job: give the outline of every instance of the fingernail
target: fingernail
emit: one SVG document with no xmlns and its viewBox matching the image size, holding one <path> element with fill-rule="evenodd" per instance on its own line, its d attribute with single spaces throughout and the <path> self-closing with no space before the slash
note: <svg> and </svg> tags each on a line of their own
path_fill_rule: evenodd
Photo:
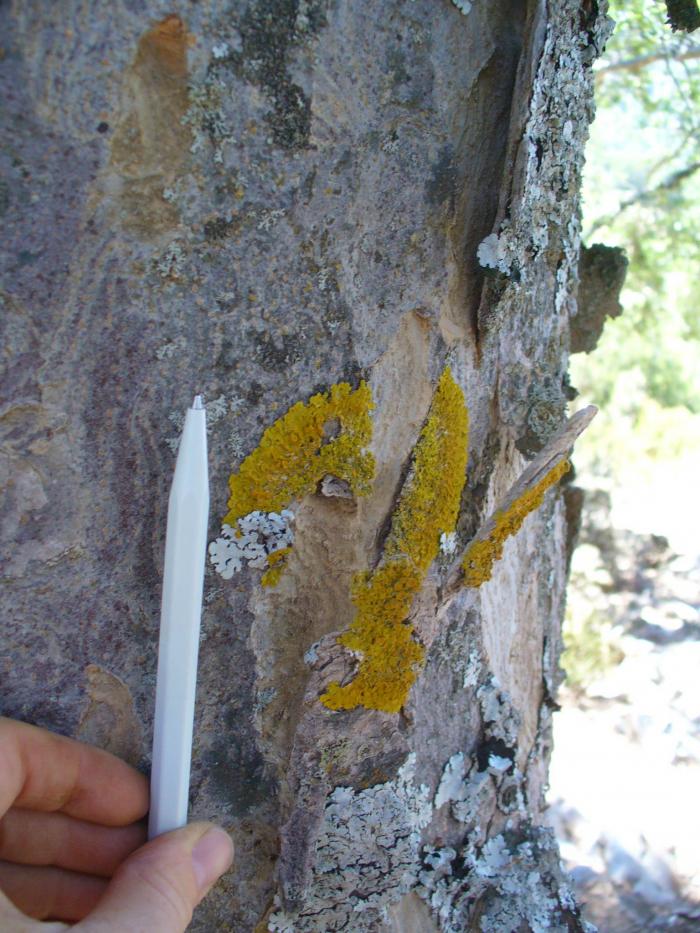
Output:
<svg viewBox="0 0 700 933">
<path fill-rule="evenodd" d="M 192 851 L 192 864 L 201 895 L 203 896 L 220 876 L 229 868 L 233 860 L 233 844 L 228 834 L 218 827 L 211 827 L 196 844 Z"/>
</svg>

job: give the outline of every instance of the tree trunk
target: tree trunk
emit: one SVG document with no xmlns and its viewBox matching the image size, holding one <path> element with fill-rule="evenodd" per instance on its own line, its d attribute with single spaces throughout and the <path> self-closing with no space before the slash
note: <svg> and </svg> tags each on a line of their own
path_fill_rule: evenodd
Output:
<svg viewBox="0 0 700 933">
<path fill-rule="evenodd" d="M 212 510 L 193 757 L 191 815 L 223 822 L 236 841 L 236 865 L 199 910 L 191 928 L 205 931 L 499 931 L 583 929 L 559 870 L 556 845 L 540 824 L 549 752 L 566 573 L 567 523 L 558 467 L 509 498 L 505 494 L 565 419 L 569 326 L 577 291 L 580 173 L 591 105 L 591 64 L 609 29 L 597 0 L 473 0 L 213 0 L 192 4 L 18 0 L 2 7 L 4 126 L 0 190 L 4 240 L 2 449 L 4 588 L 2 695 L 5 713 L 94 742 L 148 769 L 167 497 L 183 413 L 196 392 L 207 398 Z M 505 500 L 508 527 L 497 517 L 468 550 L 490 512 Z"/>
</svg>

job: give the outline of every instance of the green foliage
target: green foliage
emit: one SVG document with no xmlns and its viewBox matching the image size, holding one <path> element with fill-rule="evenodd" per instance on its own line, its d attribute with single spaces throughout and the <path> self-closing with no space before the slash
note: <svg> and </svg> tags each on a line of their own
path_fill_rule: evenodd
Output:
<svg viewBox="0 0 700 933">
<path fill-rule="evenodd" d="M 692 36 L 672 32 L 666 22 L 666 4 L 661 0 L 612 0 L 609 11 L 618 24 L 597 72 L 597 116 L 588 150 L 584 197 L 584 241 L 624 246 L 630 259 L 626 285 L 621 297 L 624 315 L 607 323 L 595 353 L 572 358 L 572 380 L 587 401 L 592 399 L 604 410 L 590 436 L 602 447 L 593 458 L 611 465 L 629 455 L 628 439 L 641 430 L 649 435 L 634 442 L 652 457 L 666 455 L 696 429 L 700 405 L 700 319 L 698 315 L 700 272 L 700 239 L 696 228 L 700 209 L 700 42 Z M 666 444 L 659 444 L 660 425 L 671 432 Z"/>
<path fill-rule="evenodd" d="M 679 464 L 693 463 L 700 452 L 700 245 L 696 223 L 700 213 L 700 40 L 668 28 L 665 0 L 611 0 L 609 11 L 618 24 L 597 72 L 597 115 L 588 149 L 584 196 L 584 242 L 625 247 L 630 263 L 622 295 L 623 315 L 607 322 L 597 348 L 590 354 L 577 353 L 571 360 L 571 382 L 580 390 L 582 401 L 598 403 L 601 411 L 576 448 L 576 467 L 580 476 L 595 475 L 595 486 L 608 488 L 614 500 L 618 490 L 637 490 L 640 514 L 648 504 L 641 500 L 652 488 L 657 496 L 678 482 Z M 622 660 L 621 637 L 608 614 L 605 596 L 615 584 L 594 548 L 583 546 L 574 555 L 564 635 L 565 650 L 561 660 L 570 686 L 581 690 Z"/>
<path fill-rule="evenodd" d="M 596 679 L 620 663 L 624 656 L 613 628 L 605 617 L 596 612 L 592 612 L 577 621 L 569 615 L 564 626 L 564 650 L 561 657 L 561 665 L 565 672 L 567 685 L 577 689 L 584 689 Z"/>
<path fill-rule="evenodd" d="M 700 79 L 695 56 L 700 50 L 700 41 L 691 34 L 672 32 L 667 25 L 666 5 L 664 0 L 610 0 L 610 14 L 615 21 L 615 30 L 605 54 L 598 67 L 597 78 L 598 100 L 603 107 L 624 105 L 632 99 L 639 101 L 645 109 L 649 117 L 656 119 L 659 125 L 670 116 L 671 122 L 684 128 L 686 132 L 697 129 L 698 115 L 696 107 Z"/>
</svg>

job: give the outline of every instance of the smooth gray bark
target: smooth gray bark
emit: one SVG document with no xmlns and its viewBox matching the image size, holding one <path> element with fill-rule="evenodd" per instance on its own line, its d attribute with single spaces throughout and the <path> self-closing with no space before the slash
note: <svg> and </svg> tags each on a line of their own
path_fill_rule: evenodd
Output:
<svg viewBox="0 0 700 933">
<path fill-rule="evenodd" d="M 377 539 L 391 514 L 440 373 L 447 362 L 466 396 L 471 420 L 467 480 L 457 532 L 462 547 L 565 416 L 569 322 L 576 308 L 580 171 L 592 103 L 591 65 L 608 31 L 601 5 L 591 0 L 552 3 L 476 0 L 466 15 L 448 0 L 215 0 L 184 5 L 126 0 L 18 0 L 2 6 L 4 123 L 0 160 L 3 225 L 2 519 L 3 569 L 2 712 L 84 738 L 148 768 L 167 494 L 181 417 L 196 391 L 209 401 L 213 541 L 227 510 L 227 479 L 287 408 L 338 382 L 368 380 L 374 396 L 375 483 L 366 499 L 311 495 L 295 503 L 295 543 L 280 587 L 262 589 L 259 570 L 247 568 L 225 581 L 210 566 L 206 583 L 192 791 L 192 815 L 222 821 L 236 841 L 236 865 L 194 918 L 195 930 L 420 931 L 583 929 L 559 874 L 556 846 L 539 825 L 546 779 L 566 574 L 567 523 L 562 494 L 552 491 L 507 546 L 490 582 L 441 600 L 445 561 L 435 562 L 411 614 L 428 658 L 401 713 L 329 710 L 318 701 L 330 675 L 350 676 L 354 660 L 335 640 L 352 623 L 351 580 L 377 559 Z"/>
</svg>

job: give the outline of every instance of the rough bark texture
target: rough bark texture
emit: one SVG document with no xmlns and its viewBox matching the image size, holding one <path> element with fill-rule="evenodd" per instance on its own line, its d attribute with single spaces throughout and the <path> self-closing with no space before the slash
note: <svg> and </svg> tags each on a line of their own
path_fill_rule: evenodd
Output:
<svg viewBox="0 0 700 933">
<path fill-rule="evenodd" d="M 625 252 L 621 247 L 611 247 L 597 242 L 588 247 L 582 245 L 579 264 L 579 285 L 576 316 L 571 320 L 570 337 L 570 353 L 589 352 L 595 349 L 602 334 L 606 319 L 619 316 L 623 310 L 619 299 L 626 275 L 629 261 Z"/>
<path fill-rule="evenodd" d="M 348 931 L 581 930 L 558 868 L 556 846 L 538 825 L 546 776 L 565 584 L 567 531 L 562 496 L 554 490 L 508 542 L 489 582 L 444 596 L 448 557 L 438 555 L 414 599 L 409 621 L 426 657 L 401 711 L 331 709 L 319 700 L 331 681 L 351 683 L 361 657 L 337 642 L 355 618 L 352 579 L 378 565 L 401 494 L 415 479 L 415 449 L 445 364 L 465 395 L 470 417 L 469 457 L 455 546 L 462 548 L 564 418 L 570 316 L 575 314 L 579 236 L 578 201 L 583 146 L 591 113 L 591 64 L 608 31 L 596 0 L 449 2 L 445 0 L 212 0 L 188 4 L 125 0 L 3 3 L 1 73 L 6 110 L 0 164 L 3 220 L 2 527 L 4 580 L 2 698 L 3 712 L 96 742 L 148 768 L 167 494 L 182 414 L 196 391 L 208 399 L 213 541 L 229 508 L 227 480 L 289 407 L 343 382 L 372 389 L 374 479 L 366 496 L 341 476 L 291 502 L 295 540 L 276 585 L 262 588 L 260 570 L 247 566 L 226 580 L 209 567 L 205 593 L 192 791 L 192 815 L 222 821 L 235 838 L 237 864 L 195 916 L 193 930 Z"/>
</svg>

